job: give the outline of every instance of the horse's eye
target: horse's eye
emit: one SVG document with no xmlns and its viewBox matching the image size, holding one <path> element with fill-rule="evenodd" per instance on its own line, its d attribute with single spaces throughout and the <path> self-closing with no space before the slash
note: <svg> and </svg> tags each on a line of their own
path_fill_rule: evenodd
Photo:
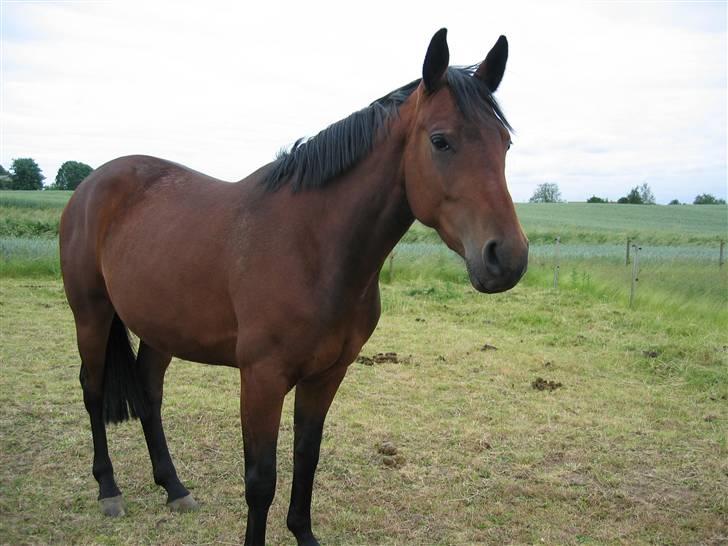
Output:
<svg viewBox="0 0 728 546">
<path fill-rule="evenodd" d="M 437 133 L 439 134 L 433 134 L 430 138 L 432 145 L 439 151 L 446 151 L 451 149 L 450 145 L 444 135 Z"/>
</svg>

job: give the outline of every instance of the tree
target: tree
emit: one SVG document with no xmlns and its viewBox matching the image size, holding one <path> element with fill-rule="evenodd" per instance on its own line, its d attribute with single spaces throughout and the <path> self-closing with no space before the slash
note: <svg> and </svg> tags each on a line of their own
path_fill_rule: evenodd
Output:
<svg viewBox="0 0 728 546">
<path fill-rule="evenodd" d="M 10 169 L 12 180 L 12 189 L 19 190 L 41 190 L 43 187 L 43 181 L 45 178 L 40 168 L 32 158 L 19 158 L 14 160 Z"/>
<path fill-rule="evenodd" d="M 643 204 L 642 197 L 638 187 L 635 187 L 627 194 L 625 202 L 629 204 Z"/>
<path fill-rule="evenodd" d="M 643 204 L 655 204 L 655 197 L 647 183 L 643 183 L 642 185 L 638 187 L 639 194 Z"/>
<path fill-rule="evenodd" d="M 633 187 L 626 197 L 619 198 L 618 203 L 635 204 L 655 204 L 655 198 L 648 184 L 644 183 L 640 186 Z"/>
<path fill-rule="evenodd" d="M 606 199 L 595 196 L 593 196 L 586 200 L 587 203 L 608 203 L 608 200 Z"/>
<path fill-rule="evenodd" d="M 699 205 L 706 204 L 724 204 L 727 202 L 723 199 L 718 199 L 711 194 L 700 194 L 695 197 L 693 204 Z"/>
<path fill-rule="evenodd" d="M 529 202 L 536 203 L 548 203 L 561 202 L 561 195 L 557 184 L 553 183 L 545 183 L 539 185 L 530 199 Z"/>
<path fill-rule="evenodd" d="M 673 199 L 667 204 L 670 205 L 680 205 L 680 203 L 678 199 Z"/>
<path fill-rule="evenodd" d="M 12 178 L 8 172 L 0 164 L 0 190 L 5 190 L 12 189 Z"/>
<path fill-rule="evenodd" d="M 622 197 L 618 199 L 617 203 L 620 204 L 629 204 L 629 201 L 627 197 Z"/>
<path fill-rule="evenodd" d="M 57 173 L 55 180 L 55 189 L 64 190 L 75 190 L 78 185 L 94 170 L 88 165 L 84 163 L 76 161 L 67 161 L 62 164 Z"/>
</svg>

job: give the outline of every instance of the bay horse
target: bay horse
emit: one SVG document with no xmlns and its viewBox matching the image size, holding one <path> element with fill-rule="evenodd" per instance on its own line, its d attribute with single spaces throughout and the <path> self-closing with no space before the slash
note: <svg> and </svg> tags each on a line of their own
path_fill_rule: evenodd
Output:
<svg viewBox="0 0 728 546">
<path fill-rule="evenodd" d="M 275 493 L 277 439 L 284 396 L 295 387 L 294 422 L 294 471 L 287 525 L 301 545 L 318 544 L 311 527 L 311 497 L 325 416 L 346 371 L 376 327 L 380 315 L 379 272 L 387 256 L 415 219 L 435 229 L 444 242 L 464 259 L 473 288 L 489 293 L 512 289 L 527 268 L 528 245 L 506 186 L 504 159 L 510 144 L 509 125 L 493 96 L 504 74 L 509 44 L 502 35 L 478 67 L 450 67 L 445 28 L 434 34 L 426 53 L 420 79 L 403 86 L 279 155 L 275 160 L 237 183 L 225 183 L 171 162 L 147 156 L 121 157 L 98 168 L 77 188 L 63 213 L 60 226 L 60 252 L 64 287 L 76 324 L 84 404 L 90 417 L 94 452 L 92 472 L 98 483 L 100 509 L 108 516 L 124 515 L 124 505 L 107 450 L 106 424 L 139 417 L 150 455 L 154 481 L 165 489 L 170 510 L 194 510 L 198 505 L 178 477 L 167 446 L 161 419 L 164 374 L 172 357 L 239 368 L 241 381 L 240 407 L 245 466 L 244 479 L 248 510 L 245 544 L 264 544 L 268 511 Z M 136 356 L 130 346 L 128 329 L 141 339 Z"/>
</svg>

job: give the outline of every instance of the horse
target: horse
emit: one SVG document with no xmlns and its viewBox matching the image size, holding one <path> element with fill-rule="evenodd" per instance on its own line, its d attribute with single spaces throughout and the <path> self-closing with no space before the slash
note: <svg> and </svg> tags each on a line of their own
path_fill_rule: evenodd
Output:
<svg viewBox="0 0 728 546">
<path fill-rule="evenodd" d="M 494 294 L 514 287 L 526 270 L 529 244 L 518 220 L 505 180 L 505 156 L 511 142 L 509 125 L 493 95 L 502 80 L 508 54 L 508 41 L 502 35 L 478 66 L 451 68 L 445 28 L 434 33 L 425 54 L 421 78 L 401 87 L 289 149 L 238 183 L 224 182 L 168 161 L 147 156 L 120 157 L 99 167 L 78 187 L 64 210 L 60 225 L 60 256 L 65 292 L 75 320 L 84 404 L 90 419 L 93 444 L 92 474 L 98 483 L 100 511 L 111 517 L 126 513 L 107 448 L 106 424 L 139 418 L 146 439 L 155 483 L 166 489 L 168 509 L 187 512 L 199 506 L 177 476 L 167 445 L 161 418 L 164 375 L 172 357 L 240 369 L 240 412 L 243 441 L 245 499 L 248 507 L 245 545 L 264 544 L 268 511 L 275 493 L 277 439 L 284 397 L 294 388 L 294 471 L 287 525 L 300 546 L 318 544 L 311 525 L 312 490 L 326 413 L 348 368 L 374 330 L 380 315 L 379 273 L 388 255 L 415 220 L 435 229 L 446 245 L 464 259 L 471 284 L 477 291 Z M 140 338 L 136 355 L 129 342 L 129 330 Z"/>
</svg>

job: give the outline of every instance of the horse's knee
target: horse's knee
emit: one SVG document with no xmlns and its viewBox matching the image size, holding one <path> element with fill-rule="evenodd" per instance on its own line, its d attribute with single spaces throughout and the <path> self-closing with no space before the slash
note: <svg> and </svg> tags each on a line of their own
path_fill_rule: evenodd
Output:
<svg viewBox="0 0 728 546">
<path fill-rule="evenodd" d="M 252 507 L 268 508 L 272 502 L 275 494 L 276 480 L 276 467 L 274 458 L 266 458 L 266 460 L 259 461 L 252 465 L 246 470 L 245 481 L 245 496 L 248 505 Z"/>
</svg>

